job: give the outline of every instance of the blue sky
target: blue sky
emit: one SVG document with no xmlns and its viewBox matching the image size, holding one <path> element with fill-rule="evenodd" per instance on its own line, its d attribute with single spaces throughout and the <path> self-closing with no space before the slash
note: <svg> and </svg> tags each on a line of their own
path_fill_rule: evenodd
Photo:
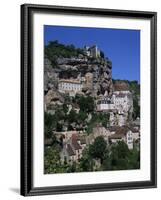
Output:
<svg viewBox="0 0 161 200">
<path fill-rule="evenodd" d="M 44 34 L 45 46 L 49 41 L 56 40 L 63 44 L 72 44 L 76 47 L 82 48 L 86 45 L 89 46 L 96 45 L 104 52 L 105 56 L 109 58 L 112 62 L 112 77 L 115 79 L 138 80 L 136 81 L 140 82 L 140 30 L 111 29 L 103 28 L 94 28 L 74 27 L 54 26 L 50 26 L 44 25 Z"/>
</svg>

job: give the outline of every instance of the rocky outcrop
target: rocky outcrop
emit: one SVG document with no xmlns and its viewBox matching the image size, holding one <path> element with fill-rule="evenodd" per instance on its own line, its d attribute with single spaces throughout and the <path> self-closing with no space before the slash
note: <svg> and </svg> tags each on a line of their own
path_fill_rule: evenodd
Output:
<svg viewBox="0 0 161 200">
<path fill-rule="evenodd" d="M 113 92 L 112 73 L 112 65 L 111 61 L 107 58 L 101 57 L 101 55 L 97 56 L 89 56 L 83 53 L 83 49 L 79 49 L 79 53 L 74 55 L 70 57 L 64 57 L 62 51 L 57 49 L 57 45 L 51 48 L 50 53 L 47 54 L 44 60 L 44 85 L 45 105 L 45 109 L 49 111 L 49 110 L 53 112 L 56 106 L 62 105 L 67 103 L 66 100 L 65 93 L 62 93 L 58 88 L 61 79 L 77 79 L 82 85 L 81 91 L 77 91 L 77 94 L 85 96 L 91 96 L 98 100 L 102 96 L 111 97 Z M 51 52 L 55 52 L 52 57 Z M 64 46 L 67 52 L 68 48 Z M 48 60 L 50 54 L 50 60 Z M 62 45 L 60 45 L 62 49 Z M 65 54 L 68 55 L 70 54 Z"/>
<path fill-rule="evenodd" d="M 64 99 L 62 95 L 57 91 L 55 89 L 55 91 L 51 89 L 49 90 L 48 91 L 46 95 L 45 96 L 45 100 L 44 98 L 45 102 L 45 105 L 46 109 L 51 110 L 56 106 L 58 105 L 62 105 L 64 103 Z"/>
<path fill-rule="evenodd" d="M 112 77 L 111 76 L 112 64 L 110 61 L 100 57 L 101 58 L 89 58 L 86 56 L 84 56 L 82 54 L 82 58 L 59 58 L 57 60 L 58 65 L 54 68 L 51 65 L 49 60 L 45 59 L 45 74 L 44 81 L 46 94 L 49 89 L 57 89 L 58 85 L 58 79 L 82 78 L 84 77 L 88 78 L 85 80 L 87 80 L 84 84 L 84 91 L 85 93 L 89 93 L 94 96 L 102 95 L 111 96 L 113 91 Z"/>
<path fill-rule="evenodd" d="M 46 58 L 45 57 L 44 64 L 44 91 L 46 95 L 48 91 L 52 89 L 53 90 L 57 88 L 58 81 L 59 77 L 60 70 L 56 69 L 53 69 L 53 68 L 50 61 Z"/>
</svg>

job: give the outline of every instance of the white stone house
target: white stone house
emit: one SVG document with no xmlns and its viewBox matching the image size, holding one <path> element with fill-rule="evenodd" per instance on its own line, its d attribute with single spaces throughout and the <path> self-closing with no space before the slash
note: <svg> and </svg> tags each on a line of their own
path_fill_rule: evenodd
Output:
<svg viewBox="0 0 161 200">
<path fill-rule="evenodd" d="M 126 93 L 123 92 L 125 91 L 120 91 L 119 94 L 115 92 L 113 94 L 112 98 L 114 105 L 115 109 L 117 109 L 119 113 L 128 112 L 128 111 L 132 112 L 133 108 L 133 102 L 132 95 L 130 91 L 126 91 Z"/>
<path fill-rule="evenodd" d="M 101 97 L 101 99 L 97 101 L 97 111 L 108 111 L 117 110 L 119 114 L 121 114 L 130 110 L 131 113 L 133 109 L 133 102 L 132 95 L 128 88 L 128 86 L 123 84 L 123 85 L 114 86 L 114 90 L 113 94 L 111 98 L 105 97 L 107 96 Z"/>
<path fill-rule="evenodd" d="M 125 141 L 129 149 L 133 149 L 133 143 L 134 139 L 133 138 L 132 132 L 130 129 L 126 134 L 126 136 Z"/>
<path fill-rule="evenodd" d="M 114 84 L 114 90 L 112 98 L 112 100 L 115 106 L 115 109 L 117 109 L 119 113 L 128 112 L 128 111 L 132 112 L 133 110 L 133 102 L 132 93 L 130 92 L 128 84 L 124 83 L 118 83 Z"/>
<path fill-rule="evenodd" d="M 103 98 L 101 98 L 101 99 L 97 101 L 97 111 L 107 111 L 107 112 L 111 111 L 115 109 L 115 107 L 114 103 L 111 101 L 112 100 L 106 97 Z"/>
<path fill-rule="evenodd" d="M 114 91 L 111 98 L 105 96 L 100 98 L 97 102 L 97 106 L 96 110 L 100 112 L 109 112 L 110 114 L 110 124 L 111 126 L 115 125 L 122 126 L 126 124 L 127 120 L 131 118 L 133 109 L 133 101 L 132 94 L 129 90 L 129 86 L 125 83 L 117 83 L 119 84 L 114 84 Z"/>
<path fill-rule="evenodd" d="M 75 94 L 82 91 L 83 85 L 81 81 L 76 79 L 60 79 L 58 85 L 58 91 L 62 93 L 69 93 L 70 96 L 75 96 Z"/>
<path fill-rule="evenodd" d="M 126 124 L 126 120 L 127 118 L 125 114 L 123 113 L 119 113 L 117 116 L 118 121 L 117 119 L 118 126 L 124 126 Z"/>
<path fill-rule="evenodd" d="M 115 144 L 116 143 L 119 141 L 124 141 L 127 145 L 129 149 L 133 149 L 133 139 L 134 141 L 133 137 L 132 132 L 129 128 L 125 127 L 121 127 L 119 128 L 118 128 L 116 132 L 108 137 L 109 139 L 109 143 Z"/>
<path fill-rule="evenodd" d="M 132 136 L 134 141 L 138 141 L 136 140 L 140 139 L 140 128 L 138 127 L 130 127 L 130 129 L 132 132 Z"/>
<path fill-rule="evenodd" d="M 91 56 L 96 58 L 99 57 L 100 57 L 100 51 L 96 45 L 95 45 L 91 47 L 90 48 Z"/>
</svg>

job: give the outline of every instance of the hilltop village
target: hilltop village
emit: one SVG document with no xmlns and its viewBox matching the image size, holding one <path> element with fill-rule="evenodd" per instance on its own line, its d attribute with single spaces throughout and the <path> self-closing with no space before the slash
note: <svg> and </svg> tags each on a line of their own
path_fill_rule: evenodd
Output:
<svg viewBox="0 0 161 200">
<path fill-rule="evenodd" d="M 81 49 L 76 49 L 73 45 L 67 46 L 58 43 L 58 41 L 53 41 L 45 48 L 44 77 L 45 128 L 45 173 L 56 173 L 82 171 L 93 171 L 119 169 L 126 169 L 125 166 L 118 168 L 112 165 L 112 158 L 106 156 L 102 157 L 105 151 L 110 155 L 113 148 L 125 148 L 128 153 L 128 156 L 134 153 L 137 158 L 135 165 L 129 164 L 130 168 L 139 168 L 140 134 L 139 105 L 140 99 L 138 82 L 133 82 L 117 80 L 112 80 L 112 63 L 96 45 L 90 47 L 86 46 Z M 104 145 L 104 152 L 100 152 Z M 52 157 L 54 153 L 57 157 Z M 87 168 L 86 163 L 90 163 Z M 53 159 L 57 164 L 53 163 Z M 54 152 L 51 153 L 50 149 Z M 86 160 L 88 156 L 88 161 Z"/>
</svg>

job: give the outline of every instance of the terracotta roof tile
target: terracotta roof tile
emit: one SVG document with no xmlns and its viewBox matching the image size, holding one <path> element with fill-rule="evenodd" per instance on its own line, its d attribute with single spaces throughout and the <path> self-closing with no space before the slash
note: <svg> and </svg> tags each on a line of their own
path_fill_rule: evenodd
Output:
<svg viewBox="0 0 161 200">
<path fill-rule="evenodd" d="M 68 155 L 69 153 L 69 157 L 70 156 L 76 155 L 75 154 L 70 144 L 67 144 L 67 150 L 66 148 Z"/>
<path fill-rule="evenodd" d="M 127 83 L 123 82 L 119 83 L 115 83 L 114 86 L 114 91 L 129 91 L 129 85 Z"/>
<path fill-rule="evenodd" d="M 117 128 L 117 129 L 115 133 L 115 134 L 109 136 L 109 139 L 120 139 L 124 137 L 125 136 L 129 129 L 127 126 L 122 127 Z"/>
<path fill-rule="evenodd" d="M 82 148 L 79 144 L 77 140 L 78 140 L 78 135 L 76 134 L 72 134 L 72 145 L 76 151 L 77 150 L 82 149 Z"/>
</svg>

